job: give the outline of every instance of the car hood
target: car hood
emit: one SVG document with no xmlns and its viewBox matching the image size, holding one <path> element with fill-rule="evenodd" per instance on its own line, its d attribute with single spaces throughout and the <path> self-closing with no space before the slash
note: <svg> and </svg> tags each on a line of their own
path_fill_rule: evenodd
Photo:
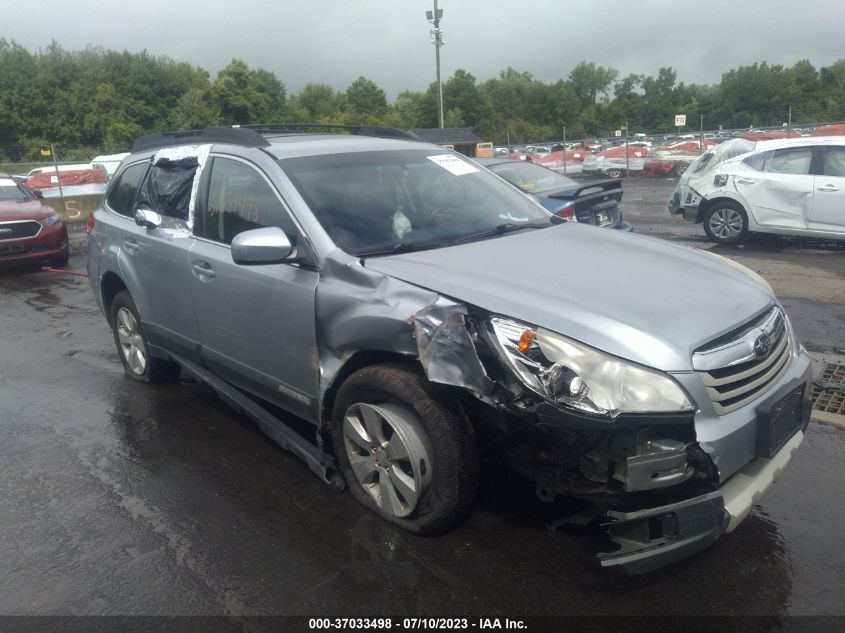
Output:
<svg viewBox="0 0 845 633">
<path fill-rule="evenodd" d="M 39 200 L 32 200 L 28 201 L 0 201 L 0 221 L 27 220 L 35 220 L 44 218 L 55 213 L 52 209 L 43 205 Z"/>
<path fill-rule="evenodd" d="M 665 371 L 691 371 L 691 354 L 695 349 L 751 319 L 776 301 L 768 291 L 746 275 L 691 248 L 671 244 L 661 240 L 568 223 L 546 229 L 522 231 L 497 238 L 440 249 L 367 259 L 366 267 L 488 311 L 550 329 L 617 356 Z"/>
</svg>

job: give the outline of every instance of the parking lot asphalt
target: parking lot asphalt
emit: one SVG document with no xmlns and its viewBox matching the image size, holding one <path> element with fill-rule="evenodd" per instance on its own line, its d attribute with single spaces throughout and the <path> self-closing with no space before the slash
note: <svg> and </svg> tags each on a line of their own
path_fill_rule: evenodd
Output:
<svg viewBox="0 0 845 633">
<path fill-rule="evenodd" d="M 570 511 L 566 502 L 540 503 L 529 484 L 506 472 L 485 470 L 475 509 L 466 523 L 444 537 L 422 538 L 403 532 L 362 509 L 348 494 L 336 494 L 313 476 L 304 464 L 278 447 L 206 389 L 193 384 L 140 385 L 124 377 L 106 321 L 98 311 L 86 279 L 67 274 L 17 269 L 0 271 L 0 439 L 0 570 L 0 614 L 146 615 L 445 615 L 845 615 L 845 551 L 837 545 L 845 528 L 843 503 L 845 432 L 830 426 L 811 423 L 805 442 L 786 472 L 740 528 L 697 556 L 641 578 L 599 569 L 592 556 L 597 540 L 591 529 L 571 527 L 552 531 L 547 526 Z M 838 245 L 768 240 L 716 251 L 760 272 L 782 297 L 804 345 L 818 353 L 845 350 L 845 259 Z M 626 179 L 625 215 L 637 232 L 702 248 L 713 248 L 694 227 L 664 215 L 659 200 L 667 198 L 674 182 Z M 85 272 L 83 242 L 72 255 L 69 272 Z"/>
</svg>

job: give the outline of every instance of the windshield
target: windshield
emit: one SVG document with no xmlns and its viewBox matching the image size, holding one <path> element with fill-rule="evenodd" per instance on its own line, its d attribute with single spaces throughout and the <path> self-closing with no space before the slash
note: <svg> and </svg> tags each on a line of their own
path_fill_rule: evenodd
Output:
<svg viewBox="0 0 845 633">
<path fill-rule="evenodd" d="M 400 150 L 322 155 L 279 160 L 280 164 L 334 242 L 348 253 L 360 256 L 443 246 L 478 237 L 501 234 L 507 230 L 550 225 L 550 214 L 537 204 L 482 168 L 453 154 L 432 150 Z"/>
<path fill-rule="evenodd" d="M 9 178 L 0 178 L 0 200 L 26 201 L 30 199 L 26 192 L 11 179 Z"/>
<path fill-rule="evenodd" d="M 509 182 L 530 193 L 535 194 L 563 188 L 578 186 L 575 181 L 547 168 L 527 162 L 520 161 L 491 165 L 489 169 Z"/>
</svg>

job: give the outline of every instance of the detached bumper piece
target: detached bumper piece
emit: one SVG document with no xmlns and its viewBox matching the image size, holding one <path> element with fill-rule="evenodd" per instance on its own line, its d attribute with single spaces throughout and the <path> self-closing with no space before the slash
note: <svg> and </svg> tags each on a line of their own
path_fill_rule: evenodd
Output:
<svg viewBox="0 0 845 633">
<path fill-rule="evenodd" d="M 620 566 L 630 574 L 646 573 L 685 558 L 713 544 L 726 529 L 729 519 L 721 492 L 717 491 L 676 503 L 634 512 L 607 511 L 607 517 L 611 520 L 605 526 L 611 539 L 621 547 L 618 551 L 598 554 L 602 567 Z"/>
</svg>

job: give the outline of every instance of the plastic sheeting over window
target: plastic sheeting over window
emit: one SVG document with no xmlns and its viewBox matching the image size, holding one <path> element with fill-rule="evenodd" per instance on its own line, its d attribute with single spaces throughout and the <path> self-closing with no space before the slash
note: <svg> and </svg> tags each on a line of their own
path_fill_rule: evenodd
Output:
<svg viewBox="0 0 845 633">
<path fill-rule="evenodd" d="M 173 159 L 164 157 L 153 164 L 141 189 L 138 203 L 138 207 L 148 207 L 162 215 L 187 221 L 189 216 L 189 208 L 194 177 L 199 165 L 197 156 L 185 156 Z"/>
</svg>

